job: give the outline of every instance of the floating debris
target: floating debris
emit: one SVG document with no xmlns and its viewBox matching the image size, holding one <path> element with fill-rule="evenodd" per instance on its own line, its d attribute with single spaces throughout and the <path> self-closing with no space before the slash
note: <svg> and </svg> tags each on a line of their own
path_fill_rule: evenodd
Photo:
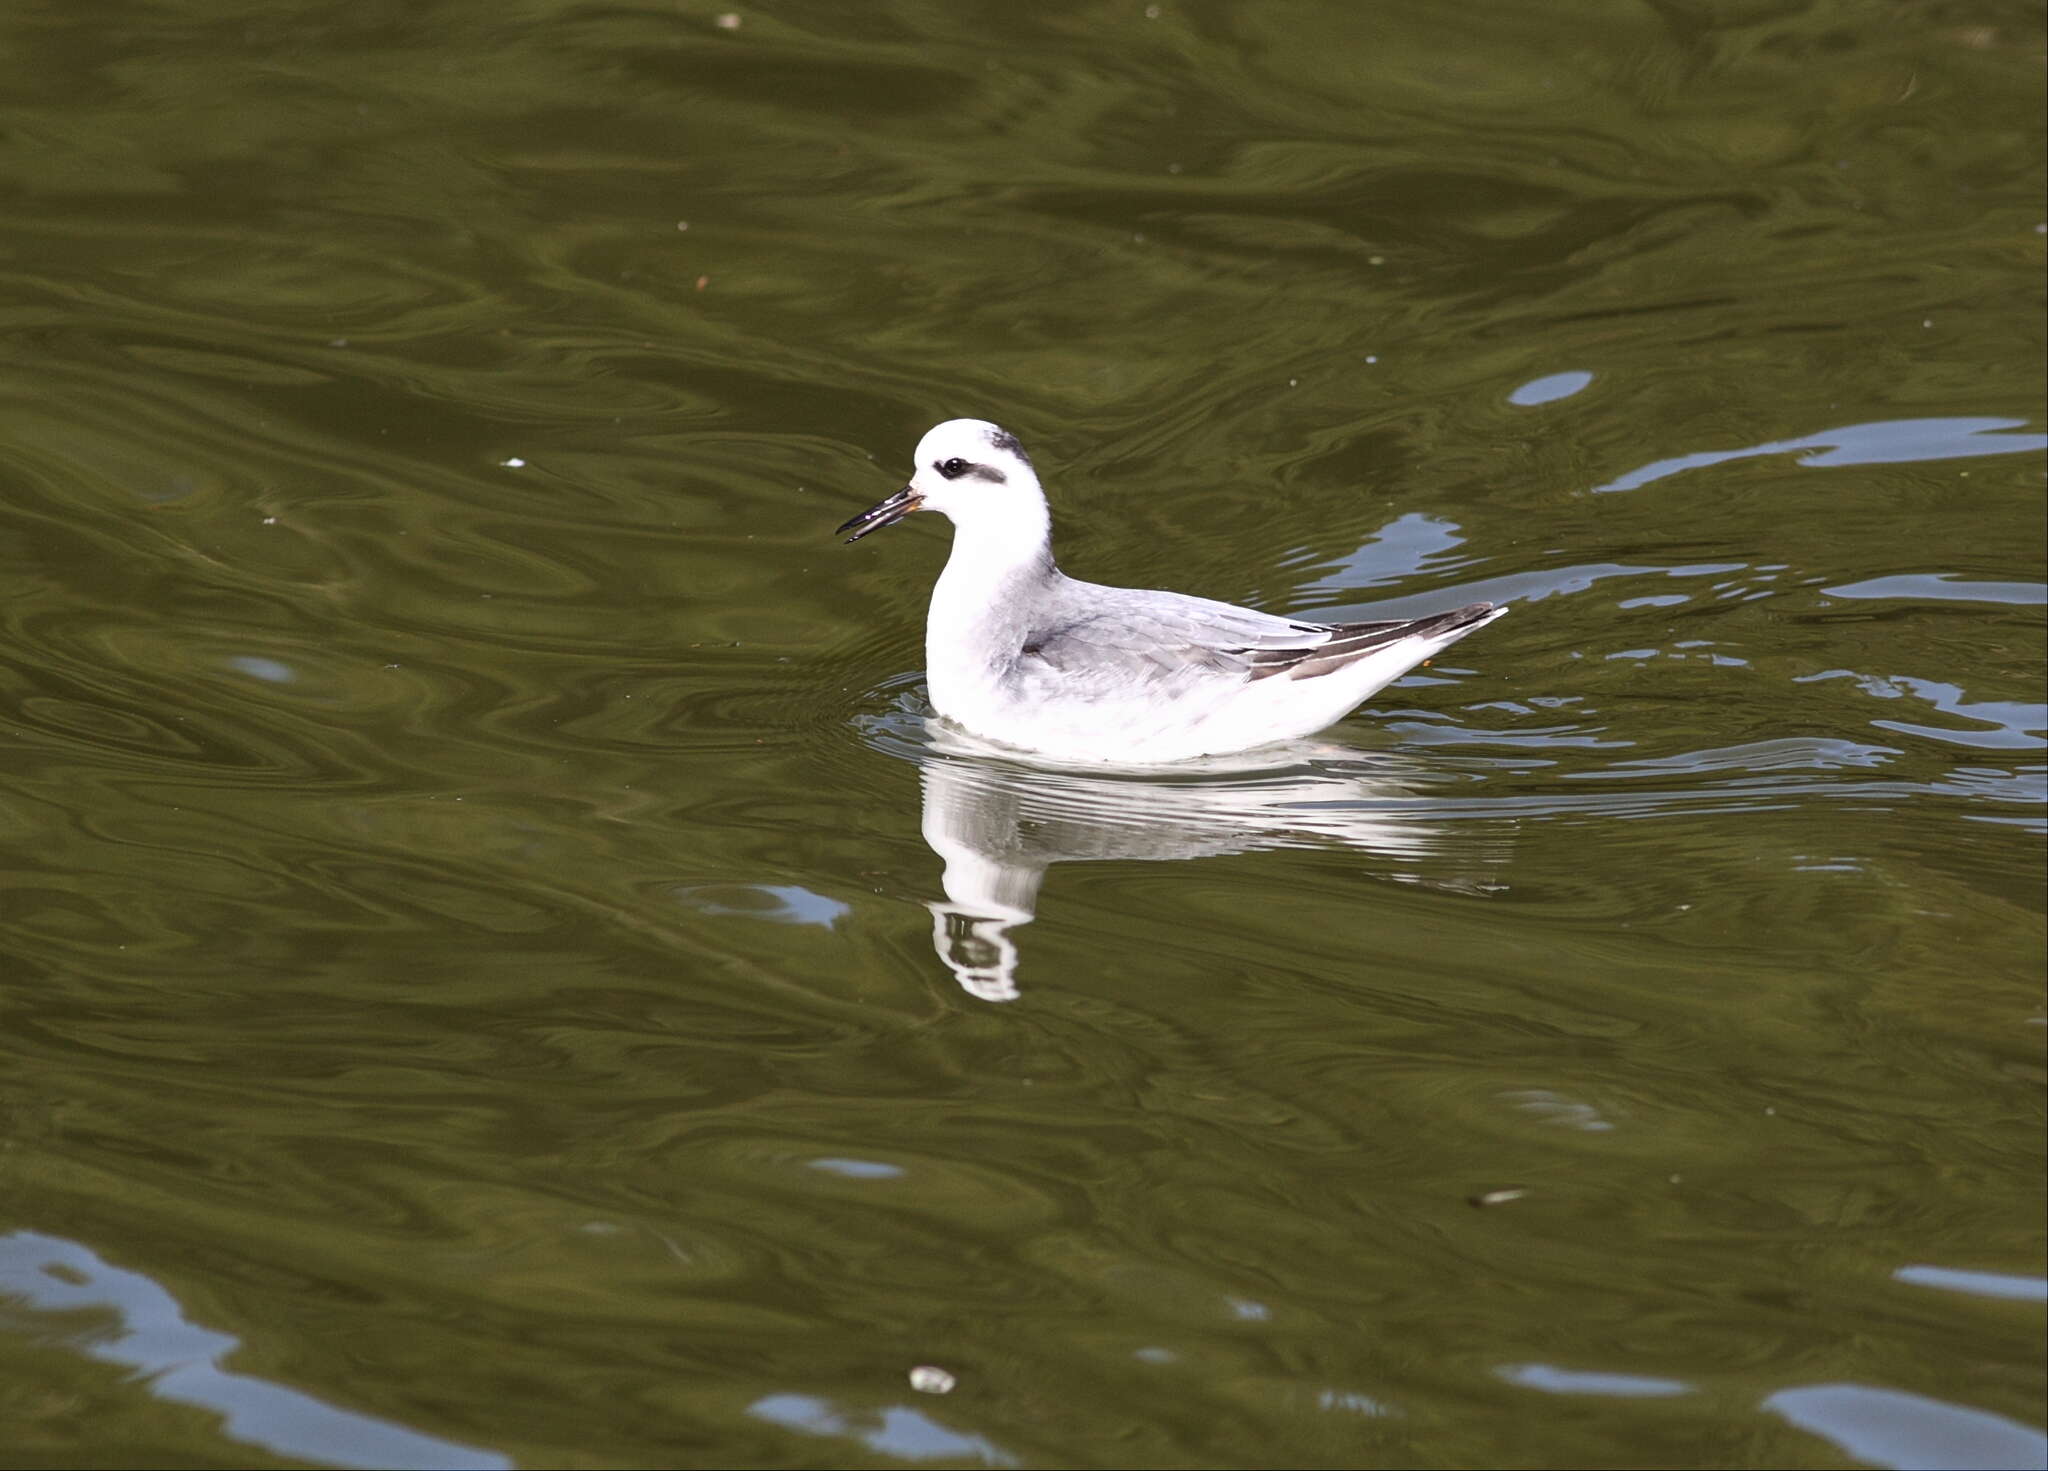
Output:
<svg viewBox="0 0 2048 1471">
<path fill-rule="evenodd" d="M 1524 1198 L 1530 1192 L 1523 1188 L 1503 1188 L 1483 1192 L 1469 1198 L 1468 1203 L 1476 1208 L 1485 1208 L 1509 1203 Z"/>
</svg>

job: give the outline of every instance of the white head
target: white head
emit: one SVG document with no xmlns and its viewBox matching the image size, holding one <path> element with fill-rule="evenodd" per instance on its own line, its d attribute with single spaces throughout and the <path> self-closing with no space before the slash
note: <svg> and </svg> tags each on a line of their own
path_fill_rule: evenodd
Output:
<svg viewBox="0 0 2048 1471">
<path fill-rule="evenodd" d="M 915 451 L 913 475 L 901 491 L 838 528 L 850 542 L 919 510 L 935 510 L 948 516 L 959 527 L 999 529 L 1012 537 L 1041 542 L 1050 532 L 1042 488 L 1029 459 L 1016 437 L 991 422 L 974 419 L 953 419 L 935 426 L 922 437 Z"/>
<path fill-rule="evenodd" d="M 937 425 L 923 436 L 914 453 L 914 472 L 908 485 L 925 509 L 936 510 L 959 522 L 999 504 L 1042 500 L 1043 494 L 1033 466 L 1016 437 L 991 422 L 974 419 L 953 419 Z"/>
</svg>

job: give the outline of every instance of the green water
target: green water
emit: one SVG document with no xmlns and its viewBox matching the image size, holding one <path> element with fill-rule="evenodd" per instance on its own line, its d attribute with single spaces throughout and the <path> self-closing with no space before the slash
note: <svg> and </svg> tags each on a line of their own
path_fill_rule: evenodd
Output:
<svg viewBox="0 0 2048 1471">
<path fill-rule="evenodd" d="M 2044 902 L 2043 31 L 2023 4 L 778 3 L 410 3 L 13 6 L 0 27 L 0 1463 L 45 1466 L 1987 1466 L 2044 1462 Z M 1395 616 L 1496 597 L 1515 610 L 1314 743 L 1245 769 L 1080 777 L 959 753 L 923 720 L 922 609 L 946 541 L 934 516 L 844 549 L 829 529 L 900 484 L 922 429 L 954 414 L 1000 419 L 1035 452 L 1076 575 L 1335 616 Z"/>
</svg>

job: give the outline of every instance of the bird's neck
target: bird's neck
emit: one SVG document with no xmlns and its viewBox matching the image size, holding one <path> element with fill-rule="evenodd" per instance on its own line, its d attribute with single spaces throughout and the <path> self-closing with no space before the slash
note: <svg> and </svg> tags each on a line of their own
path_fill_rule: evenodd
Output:
<svg viewBox="0 0 2048 1471">
<path fill-rule="evenodd" d="M 1041 579 L 1058 575 L 1051 551 L 1049 510 L 1041 498 L 1028 502 L 1006 505 L 956 523 L 950 556 L 941 577 L 941 586 L 949 592 L 986 605 L 996 591 L 1021 579 Z"/>
<path fill-rule="evenodd" d="M 1054 563 L 1047 534 L 1049 519 L 1041 501 L 1034 517 L 1027 508 L 978 516 L 956 525 L 951 555 L 935 586 L 928 611 L 926 635 L 928 691 L 936 709 L 972 727 L 996 697 L 1003 666 L 1026 642 L 1033 610 L 1043 607 L 1046 588 L 1061 577 Z"/>
</svg>

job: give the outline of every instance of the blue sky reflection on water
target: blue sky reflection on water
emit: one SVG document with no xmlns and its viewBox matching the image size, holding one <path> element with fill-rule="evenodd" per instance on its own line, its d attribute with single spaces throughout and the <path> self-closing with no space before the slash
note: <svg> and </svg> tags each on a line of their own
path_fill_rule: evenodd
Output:
<svg viewBox="0 0 2048 1471">
<path fill-rule="evenodd" d="M 0 1237 L 0 1299 L 51 1317 L 43 1334 L 87 1356 L 133 1369 L 150 1395 L 219 1413 L 225 1437 L 282 1455 L 328 1465 L 370 1468 L 401 1466 L 447 1471 L 497 1471 L 515 1464 L 505 1455 L 424 1435 L 367 1414 L 341 1409 L 300 1391 L 222 1367 L 222 1361 L 242 1345 L 236 1337 L 194 1324 L 166 1288 L 139 1272 L 111 1265 L 80 1243 L 31 1231 L 16 1231 Z M 74 1326 L 82 1313 L 90 1326 Z"/>
<path fill-rule="evenodd" d="M 1951 417 L 1869 422 L 1734 450 L 1698 452 L 1661 460 L 1594 488 L 1596 494 L 1630 491 L 1683 472 L 1755 457 L 1794 455 L 1799 465 L 1814 468 L 1907 463 L 2042 451 L 2048 448 L 2048 435 L 2012 432 L 2026 429 L 2024 420 L 1992 417 Z"/>
<path fill-rule="evenodd" d="M 2043 663 L 2040 7 L 1538 6 L 829 4 L 435 6 L 406 14 L 163 0 L 146 7 L 0 6 L 9 305 L 0 442 L 0 826 L 7 827 L 4 1318 L 14 1459 L 304 1465 L 1815 1465 L 1907 1460 L 1952 1430 L 2037 1454 L 2040 1411 Z M 1513 614 L 1268 768 L 1077 775 L 952 746 L 924 725 L 923 631 L 944 522 L 844 550 L 829 529 L 897 484 L 922 430 L 960 413 L 1005 421 L 1040 453 L 1073 573 L 1336 617 L 1386 618 L 1509 599 Z"/>
</svg>

